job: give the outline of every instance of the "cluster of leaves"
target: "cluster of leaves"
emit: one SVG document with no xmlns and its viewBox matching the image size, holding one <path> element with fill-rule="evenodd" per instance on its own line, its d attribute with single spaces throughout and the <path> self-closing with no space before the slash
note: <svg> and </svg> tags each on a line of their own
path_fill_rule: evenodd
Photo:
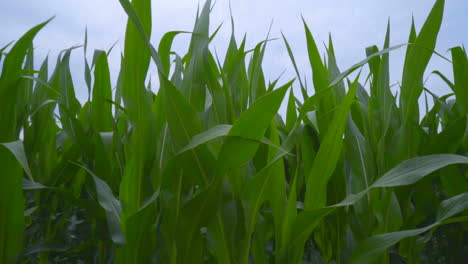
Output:
<svg viewBox="0 0 468 264">
<path fill-rule="evenodd" d="M 77 47 L 65 50 L 59 55 L 54 71 L 49 71 L 47 58 L 38 71 L 34 69 L 33 38 L 49 21 L 31 29 L 7 51 L 7 47 L 0 50 L 0 60 L 3 64 L 0 80 L 0 242 L 0 263 L 379 263 L 462 263 L 467 243 L 468 200 L 467 163 L 468 65 L 466 51 L 460 47 L 452 48 L 453 82 L 437 71 L 433 74 L 443 79 L 453 92 L 440 98 L 424 87 L 423 76 L 433 51 L 442 19 L 444 0 L 437 0 L 419 34 L 412 25 L 408 44 L 389 47 L 389 27 L 382 50 L 374 46 L 365 49 L 369 57 L 342 73 L 338 68 L 331 39 L 328 44 L 326 58 L 322 59 L 308 26 L 304 25 L 313 79 L 313 95 L 299 74 L 290 45 L 282 36 L 298 78 L 278 86 L 278 80 L 266 83 L 261 65 L 269 39 L 247 51 L 245 37 L 239 46 L 233 33 L 223 63 L 208 48 L 216 33 L 209 35 L 210 0 L 206 1 L 196 20 L 187 54 L 181 56 L 171 51 L 172 41 L 181 31 L 165 33 L 157 49 L 150 43 L 151 21 L 151 0 L 119 0 L 129 17 L 117 86 L 112 88 L 106 51 L 96 50 L 90 64 L 87 59 L 86 39 L 84 44 L 85 76 L 90 98 L 82 105 L 76 98 L 69 63 L 70 55 Z M 392 94 L 389 81 L 389 51 L 407 47 L 399 96 Z M 159 80 L 157 93 L 146 80 L 151 60 L 155 63 Z M 367 91 L 357 78 L 349 80 L 350 73 L 368 66 Z M 422 95 L 432 97 L 433 105 L 421 119 L 418 101 Z M 277 112 L 288 91 L 287 114 L 281 117 Z M 298 99 L 291 88 L 294 82 L 300 89 L 303 99 Z"/>
</svg>

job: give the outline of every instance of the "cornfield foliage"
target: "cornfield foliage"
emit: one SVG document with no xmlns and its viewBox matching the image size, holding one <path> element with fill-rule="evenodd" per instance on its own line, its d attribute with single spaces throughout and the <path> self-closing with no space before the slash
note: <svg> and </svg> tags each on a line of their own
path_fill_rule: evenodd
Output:
<svg viewBox="0 0 468 264">
<path fill-rule="evenodd" d="M 408 43 L 389 47 L 390 26 L 382 47 L 373 46 L 366 48 L 367 58 L 344 71 L 338 69 L 331 38 L 323 59 L 308 26 L 304 23 L 313 86 L 300 76 L 294 58 L 292 45 L 282 38 L 298 78 L 284 83 L 265 80 L 262 64 L 268 39 L 249 49 L 244 38 L 240 43 L 232 36 L 224 58 L 219 58 L 208 48 L 216 33 L 209 33 L 211 0 L 207 1 L 197 16 L 187 54 L 181 55 L 171 51 L 172 41 L 181 31 L 167 32 L 156 47 L 149 41 L 152 24 L 150 0 L 119 0 L 129 17 L 117 85 L 112 85 L 106 51 L 96 50 L 91 61 L 87 56 L 87 46 L 67 48 L 59 55 L 54 69 L 49 69 L 47 57 L 39 69 L 34 68 L 33 39 L 49 21 L 35 26 L 12 45 L 0 49 L 1 72 L 0 87 L 0 263 L 279 263 L 463 263 L 468 249 L 468 136 L 468 63 L 465 48 L 455 47 L 450 50 L 453 77 L 434 71 L 434 78 L 442 78 L 452 92 L 440 98 L 424 87 L 426 68 L 431 56 L 441 56 L 433 51 L 443 15 L 444 0 L 437 0 L 419 33 L 412 24 Z M 86 83 L 90 98 L 82 105 L 77 99 L 68 60 L 78 48 L 84 49 Z M 398 94 L 391 93 L 389 78 L 389 56 L 394 49 L 407 49 Z M 155 63 L 159 81 L 157 90 L 146 80 L 150 63 Z M 369 69 L 369 76 L 351 75 L 364 67 Z M 279 115 L 278 110 L 285 99 L 287 103 L 286 115 Z M 299 88 L 300 94 L 294 94 L 292 86 Z M 417 103 L 423 95 L 427 104 Z"/>
</svg>

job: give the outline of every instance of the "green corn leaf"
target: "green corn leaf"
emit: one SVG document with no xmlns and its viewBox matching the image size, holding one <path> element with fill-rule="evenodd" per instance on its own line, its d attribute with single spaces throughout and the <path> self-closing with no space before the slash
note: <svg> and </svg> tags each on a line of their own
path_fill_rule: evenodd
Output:
<svg viewBox="0 0 468 264">
<path fill-rule="evenodd" d="M 249 86 L 247 75 L 247 71 L 244 60 L 246 55 L 245 48 L 246 38 L 244 38 L 239 48 L 238 48 L 236 43 L 233 28 L 231 38 L 222 69 L 224 79 L 223 80 L 225 91 L 226 100 L 231 104 L 234 109 L 234 113 L 231 113 L 231 118 L 234 119 L 243 111 L 247 108 L 249 92 L 248 88 Z"/>
<path fill-rule="evenodd" d="M 335 111 L 332 122 L 331 122 L 328 130 L 325 135 L 311 169 L 307 174 L 306 179 L 306 190 L 305 205 L 307 209 L 320 208 L 326 205 L 326 199 L 327 195 L 326 186 L 337 164 L 341 151 L 343 143 L 342 139 L 351 105 L 355 97 L 358 77 L 356 78 L 338 109 Z"/>
<path fill-rule="evenodd" d="M 209 31 L 209 25 L 210 19 L 209 17 L 211 9 L 211 0 L 207 0 L 205 3 L 200 15 L 197 19 L 194 28 L 187 56 L 188 60 L 188 67 L 183 79 L 181 89 L 183 93 L 197 111 L 201 111 L 204 109 L 206 97 L 206 89 L 205 87 L 206 81 L 204 77 L 203 67 L 208 57 Z"/>
<path fill-rule="evenodd" d="M 447 154 L 434 155 L 419 157 L 408 160 L 396 166 L 368 188 L 356 194 L 350 194 L 339 203 L 324 208 L 312 209 L 307 209 L 300 213 L 293 224 L 294 228 L 287 240 L 286 246 L 279 252 L 279 256 L 285 256 L 289 249 L 293 248 L 298 245 L 302 245 L 310 235 L 323 217 L 333 212 L 337 208 L 353 205 L 361 199 L 373 188 L 381 188 L 401 186 L 412 184 L 420 180 L 429 174 L 445 166 L 453 164 L 468 164 L 468 158 L 463 156 Z M 445 217 L 438 217 L 444 220 L 452 216 L 452 215 Z M 419 162 L 424 161 L 424 165 L 420 166 Z M 440 158 L 441 162 L 432 162 Z M 419 233 L 409 232 L 415 235 Z M 433 228 L 431 227 L 421 233 Z"/>
<path fill-rule="evenodd" d="M 361 242 L 354 252 L 350 263 L 372 263 L 386 250 L 403 239 L 421 234 L 443 224 L 443 221 L 468 208 L 468 192 L 464 193 L 444 201 L 441 204 L 438 213 L 437 221 L 432 224 L 422 228 L 388 233 L 371 237 Z"/>
<path fill-rule="evenodd" d="M 244 112 L 234 124 L 230 130 L 219 154 L 218 160 L 222 160 L 224 168 L 233 168 L 242 166 L 246 162 L 254 155 L 258 147 L 258 143 L 255 141 L 260 141 L 263 137 L 271 121 L 279 108 L 287 90 L 291 85 L 293 80 L 281 87 L 259 98 L 248 110 Z M 236 156 L 232 154 L 236 152 Z"/>
<path fill-rule="evenodd" d="M 315 91 L 317 92 L 328 87 L 329 86 L 328 77 L 328 73 L 322 62 L 319 52 L 309 28 L 305 22 L 305 20 L 303 20 L 304 27 L 306 32 L 307 44 L 308 51 L 309 55 L 310 64 L 312 68 L 314 78 L 313 79 Z"/>
<path fill-rule="evenodd" d="M 196 114 L 196 110 L 179 90 L 169 81 L 162 79 L 161 89 L 162 101 L 170 129 L 176 145 L 180 146 L 185 146 L 190 142 L 191 138 L 202 131 L 202 125 Z"/>
<path fill-rule="evenodd" d="M 124 223 L 122 223 L 123 227 L 126 231 L 125 236 L 126 242 L 125 246 L 118 248 L 116 257 L 115 258 L 115 263 L 121 264 L 130 263 L 144 263 L 151 259 L 154 251 L 153 245 L 156 243 L 156 233 L 153 227 L 157 221 L 154 205 L 154 201 L 158 198 L 159 193 L 155 192 L 135 213 L 128 217 L 126 219 Z"/>
<path fill-rule="evenodd" d="M 373 156 L 367 148 L 368 143 L 366 138 L 362 134 L 352 119 L 349 119 L 347 125 L 346 129 L 345 144 L 345 148 L 346 154 L 349 158 L 352 174 L 352 175 L 349 181 L 349 187 L 350 191 L 355 192 L 368 188 L 375 175 L 374 169 L 371 162 L 368 162 L 368 160 L 372 160 Z"/>
<path fill-rule="evenodd" d="M 66 112 L 73 117 L 77 115 L 80 110 L 80 104 L 76 98 L 75 93 L 72 77 L 70 70 L 70 58 L 72 50 L 78 47 L 73 47 L 67 50 L 66 49 L 58 68 L 58 72 L 54 74 L 56 76 L 55 83 L 56 87 L 54 87 L 59 93 L 62 96 L 58 97 L 60 115 L 65 115 L 61 112 Z M 73 130 L 73 128 L 71 127 L 68 129 Z M 74 133 L 70 134 L 73 135 Z"/>
<path fill-rule="evenodd" d="M 329 87 L 332 87 L 336 85 L 345 78 L 358 69 L 367 63 L 372 59 L 377 56 L 388 53 L 392 51 L 408 45 L 409 44 L 399 44 L 380 51 L 372 54 L 365 59 L 360 62 L 355 64 L 346 70 L 344 71 L 333 80 L 329 85 Z"/>
<path fill-rule="evenodd" d="M 295 101 L 296 101 L 293 91 L 293 89 L 291 89 L 289 95 L 288 103 L 287 107 L 286 120 L 286 127 L 288 130 L 292 130 L 297 121 L 297 117 Z"/>
<path fill-rule="evenodd" d="M 282 227 L 282 221 L 285 215 L 284 208 L 286 201 L 286 176 L 284 164 L 283 160 L 278 160 L 270 169 L 270 183 L 269 181 L 270 190 L 267 195 L 267 198 L 270 202 L 273 215 L 274 224 L 275 228 L 275 237 L 276 245 L 278 248 L 282 239 L 281 235 Z M 278 130 L 276 124 L 275 120 L 272 120 L 269 130 L 269 137 L 274 144 L 280 144 L 280 139 Z M 269 147 L 268 150 L 268 160 L 271 160 L 275 158 L 277 154 L 282 153 L 282 151 L 275 148 Z"/>
<path fill-rule="evenodd" d="M 84 74 L 85 80 L 88 90 L 88 101 L 89 101 L 91 94 L 91 69 L 88 62 L 87 57 L 88 38 L 87 27 L 85 29 L 85 35 L 83 48 L 84 64 Z"/>
<path fill-rule="evenodd" d="M 250 244 L 251 236 L 254 231 L 254 229 L 257 219 L 257 213 L 259 209 L 263 202 L 267 199 L 269 192 L 268 188 L 270 185 L 272 180 L 275 176 L 273 170 L 279 168 L 276 168 L 281 158 L 288 152 L 280 151 L 269 162 L 265 167 L 261 170 L 251 179 L 247 182 L 244 191 L 244 196 L 248 204 L 245 209 L 246 213 L 247 220 L 245 222 L 246 227 L 247 243 L 244 245 L 242 259 L 243 263 L 247 263 L 248 258 L 250 249 Z"/>
<path fill-rule="evenodd" d="M 25 152 L 23 142 L 19 140 L 17 141 L 4 143 L 0 143 L 2 145 L 10 151 L 15 157 L 18 162 L 26 173 L 30 181 L 34 181 L 33 178 L 28 162 Z"/>
<path fill-rule="evenodd" d="M 10 103 L 16 101 L 19 91 L 17 84 L 23 74 L 22 73 L 22 64 L 29 48 L 31 47 L 33 39 L 36 35 L 45 25 L 49 23 L 51 19 L 47 20 L 47 21 L 36 26 L 31 29 L 17 41 L 5 58 L 2 68 L 2 72 L 0 78 L 0 120 L 3 120 L 0 123 L 0 142 L 6 142 L 15 140 L 16 124 L 16 119 L 18 115 L 15 110 L 15 104 Z"/>
<path fill-rule="evenodd" d="M 451 49 L 453 64 L 454 81 L 453 90 L 455 93 L 457 101 L 457 105 L 459 112 L 461 116 L 468 114 L 468 107 L 466 103 L 468 100 L 468 91 L 467 87 L 468 83 L 468 61 L 466 51 L 460 47 L 456 47 Z"/>
<path fill-rule="evenodd" d="M 329 81 L 333 81 L 340 73 L 336 60 L 331 34 L 329 34 L 329 43 L 327 51 L 328 59 L 328 65 Z M 335 92 L 336 98 L 336 104 L 341 103 L 342 100 L 345 95 L 345 87 L 343 82 L 341 82 L 336 85 L 333 88 Z"/>
<path fill-rule="evenodd" d="M 253 50 L 253 54 L 249 63 L 248 71 L 249 85 L 250 96 L 250 100 L 254 101 L 258 98 L 266 93 L 266 86 L 262 67 L 262 63 L 264 56 L 267 44 L 270 40 L 267 39 L 257 44 Z"/>
<path fill-rule="evenodd" d="M 230 125 L 218 125 L 213 127 L 206 131 L 194 136 L 190 141 L 189 144 L 179 151 L 178 154 L 180 154 L 186 151 L 196 148 L 196 147 L 214 139 L 225 136 L 229 133 L 229 130 L 233 127 Z"/>
<path fill-rule="evenodd" d="M 171 47 L 174 39 L 178 34 L 185 33 L 189 33 L 191 32 L 183 31 L 172 31 L 165 33 L 163 37 L 161 39 L 160 43 L 158 47 L 158 51 L 161 61 L 163 68 L 162 70 L 167 77 L 169 75 L 170 65 L 170 57 Z"/>
<path fill-rule="evenodd" d="M 288 88 L 291 86 L 294 80 L 292 80 L 281 87 L 267 94 L 260 98 L 246 111 L 240 117 L 234 124 L 229 132 L 228 136 L 235 136 L 255 140 L 260 140 L 264 137 L 265 132 L 274 116 L 282 101 Z"/>
<path fill-rule="evenodd" d="M 176 148 L 180 148 L 189 144 L 194 136 L 202 132 L 202 125 L 198 117 L 194 108 L 181 92 L 169 81 L 162 79 L 161 96 L 164 112 L 166 115 L 169 129 Z M 196 165 L 202 178 L 202 182 L 207 183 L 211 170 L 213 169 L 209 164 L 214 158 L 204 145 L 201 149 L 193 150 L 189 153 Z"/>
<path fill-rule="evenodd" d="M 152 233 L 153 220 L 156 214 L 155 208 L 151 206 L 139 211 L 144 205 L 144 201 L 154 193 L 154 187 L 145 183 L 151 180 L 149 166 L 155 158 L 156 153 L 155 142 L 151 146 L 147 146 L 155 136 L 155 126 L 151 94 L 146 88 L 145 81 L 151 57 L 154 53 L 160 67 L 160 62 L 157 53 L 149 42 L 152 24 L 151 7 L 151 0 L 135 0 L 131 3 L 125 0 L 121 0 L 120 3 L 129 16 L 126 30 L 121 86 L 122 98 L 128 113 L 128 117 L 134 127 L 131 137 L 131 147 L 127 154 L 127 161 L 120 186 L 120 198 L 122 205 L 122 227 L 127 243 L 116 251 L 118 263 L 141 263 L 148 262 L 155 245 L 155 238 L 148 239 L 147 235 Z M 145 240 L 145 246 L 140 246 Z"/>
<path fill-rule="evenodd" d="M 107 132 L 112 130 L 113 125 L 111 104 L 106 100 L 112 100 L 111 86 L 110 77 L 109 67 L 106 52 L 97 50 L 95 53 L 95 63 L 94 78 L 93 93 L 90 114 L 91 118 L 91 122 L 95 131 L 100 132 Z"/>
<path fill-rule="evenodd" d="M 25 206 L 21 183 L 23 172 L 21 166 L 23 166 L 31 180 L 32 175 L 27 165 L 26 157 L 21 149 L 24 146 L 19 142 L 7 143 L 2 144 L 7 148 L 1 147 L 0 150 L 1 175 L 0 180 L 0 215 L 2 215 L 0 222 L 0 262 L 8 264 L 11 263 L 16 263 L 18 256 L 23 246 L 23 239 L 25 224 L 24 214 Z M 19 95 L 18 82 L 22 75 L 22 64 L 27 52 L 27 50 L 31 48 L 33 39 L 36 35 L 50 20 L 36 26 L 31 29 L 17 41 L 5 58 L 2 68 L 2 72 L 0 78 L 0 121 L 0 142 L 10 142 L 18 139 L 16 134 L 18 130 L 16 124 L 19 114 L 14 103 Z"/>
<path fill-rule="evenodd" d="M 454 88 L 454 84 L 443 74 L 439 71 L 435 70 L 436 71 L 432 71 L 431 74 L 434 74 L 438 76 L 453 90 Z"/>
<path fill-rule="evenodd" d="M 282 238 L 280 242 L 280 246 L 278 252 L 282 252 L 286 245 L 287 240 L 290 236 L 293 228 L 293 224 L 297 216 L 297 187 L 296 189 L 298 175 L 296 170 L 293 180 L 290 185 L 290 190 L 283 220 L 282 221 Z M 281 255 L 278 255 L 278 258 L 276 259 L 276 263 L 280 263 L 280 261 L 284 261 L 281 259 Z"/>
<path fill-rule="evenodd" d="M 2 216 L 0 219 L 0 261 L 7 264 L 11 263 L 15 263 L 18 256 L 23 247 L 24 224 L 25 224 L 24 216 L 25 204 L 24 198 L 22 192 L 22 179 L 23 171 L 14 154 L 6 147 L 0 147 L 0 163 L 1 167 L 0 172 L 1 175 L 0 180 L 0 213 Z M 12 147 L 11 142 L 8 146 Z"/>
<path fill-rule="evenodd" d="M 228 97 L 220 82 L 219 81 L 219 77 L 221 74 L 211 53 L 208 53 L 208 57 L 205 61 L 204 69 L 205 77 L 207 81 L 207 87 L 212 101 L 211 106 L 207 107 L 212 109 L 212 112 L 213 118 L 216 123 L 224 123 L 228 122 L 228 113 L 233 111 L 231 105 L 227 105 L 227 102 L 229 102 Z M 206 108 L 205 111 L 209 111 Z"/>
<path fill-rule="evenodd" d="M 11 41 L 11 42 L 7 44 L 1 48 L 0 49 L 0 63 L 2 59 L 4 54 L 6 54 L 5 51 L 14 41 Z"/>
<path fill-rule="evenodd" d="M 416 38 L 413 45 L 409 46 L 405 60 L 405 63 L 403 71 L 401 91 L 400 99 L 400 103 L 403 115 L 403 120 L 404 124 L 418 120 L 419 115 L 418 108 L 418 99 L 422 91 L 422 87 L 423 75 L 431 56 L 435 46 L 437 36 L 441 25 L 444 7 L 444 0 L 437 0 L 433 7 L 420 32 Z"/>
<path fill-rule="evenodd" d="M 289 44 L 286 38 L 282 32 L 282 37 L 288 52 L 288 54 L 293 65 L 296 75 L 297 79 L 298 78 L 301 89 L 302 95 L 303 95 L 303 99 L 306 100 L 308 97 L 306 89 L 300 77 L 299 71 L 294 57 L 293 53 Z"/>
<path fill-rule="evenodd" d="M 214 182 L 210 183 L 206 189 L 185 204 L 181 210 L 177 230 L 177 246 L 179 254 L 177 258 L 181 261 L 177 263 L 201 263 L 201 261 L 197 259 L 196 251 L 193 250 L 198 246 L 192 241 L 200 236 L 200 228 L 207 225 L 207 221 L 212 217 L 216 216 L 221 200 L 219 199 L 221 190 L 220 187 L 221 182 L 220 178 L 216 178 Z"/>
<path fill-rule="evenodd" d="M 273 40 L 269 32 L 264 40 L 250 46 L 245 34 L 238 44 L 232 14 L 230 39 L 223 59 L 218 56 L 221 24 L 210 33 L 211 0 L 200 5 L 192 31 L 163 32 L 157 47 L 150 41 L 153 26 L 151 0 L 118 0 L 128 17 L 119 73 L 114 85 L 110 53 L 116 46 L 96 51 L 88 64 L 88 35 L 85 29 L 84 46 L 74 46 L 57 54 L 55 68 L 49 69 L 49 57 L 36 69 L 38 55 L 31 40 L 47 22 L 31 29 L 13 45 L 0 47 L 0 263 L 389 263 L 401 260 L 417 264 L 425 259 L 443 259 L 451 263 L 463 263 L 463 230 L 466 220 L 467 146 L 466 52 L 462 46 L 451 48 L 451 61 L 433 50 L 442 19 L 444 0 L 438 0 L 418 35 L 413 20 L 407 43 L 390 47 L 390 23 L 388 24 L 383 45 L 366 47 L 366 58 L 341 73 L 330 34 L 323 53 L 304 21 L 305 36 L 314 91 L 310 96 L 302 69 L 294 56 L 294 44 L 282 36 L 285 51 L 291 62 L 285 71 L 293 70 L 302 94 L 302 101 L 292 89 L 293 81 L 278 86 L 282 74 L 268 81 L 263 63 L 268 54 L 265 47 Z M 431 70 L 452 92 L 441 96 L 424 86 L 425 69 L 434 53 L 453 65 L 447 72 Z M 390 83 L 390 52 L 405 46 L 403 80 Z M 83 47 L 84 75 L 75 76 L 73 50 Z M 174 51 L 174 40 L 179 34 L 190 33 L 190 41 L 182 54 Z M 364 84 L 345 79 L 367 65 Z M 76 97 L 82 88 L 89 90 L 83 106 Z M 425 111 L 419 111 L 419 98 L 423 90 L 425 98 Z M 282 104 L 290 87 L 289 100 Z M 156 66 L 152 73 L 151 58 Z"/>
<path fill-rule="evenodd" d="M 316 92 L 324 91 L 327 95 L 321 98 L 318 104 L 317 109 L 318 116 L 317 121 L 320 132 L 321 139 L 325 135 L 328 128 L 333 115 L 333 110 L 336 105 L 336 96 L 333 89 L 327 89 L 330 85 L 328 78 L 329 74 L 327 69 L 322 62 L 319 52 L 314 39 L 307 25 L 303 19 L 304 28 L 306 32 L 307 46 L 310 64 L 312 68 L 313 80 L 314 88 Z"/>
<path fill-rule="evenodd" d="M 137 8 L 133 6 L 129 0 L 119 0 L 122 7 L 128 16 L 130 21 L 131 21 L 134 28 L 142 40 L 143 40 L 145 45 L 148 49 L 152 57 L 158 68 L 160 74 L 162 73 L 164 68 L 158 53 L 149 41 L 150 39 L 148 31 L 144 28 L 148 26 L 143 24 L 147 22 L 142 18 L 140 18 L 137 12 Z M 146 10 L 150 12 L 150 9 Z"/>
<path fill-rule="evenodd" d="M 120 203 L 114 196 L 110 188 L 107 183 L 99 178 L 90 170 L 83 166 L 79 165 L 82 168 L 88 172 L 92 177 L 94 181 L 97 195 L 99 203 L 106 212 L 108 226 L 113 242 L 118 245 L 122 245 L 125 244 L 125 238 L 122 232 L 120 224 L 121 211 L 121 207 Z"/>
<path fill-rule="evenodd" d="M 468 158 L 462 156 L 450 154 L 438 154 L 436 155 L 432 155 L 419 157 L 409 160 L 403 162 L 396 167 L 386 173 L 374 183 L 373 183 L 371 187 L 389 187 L 407 185 L 417 182 L 423 177 L 432 172 L 448 165 L 460 163 L 468 163 Z"/>
</svg>

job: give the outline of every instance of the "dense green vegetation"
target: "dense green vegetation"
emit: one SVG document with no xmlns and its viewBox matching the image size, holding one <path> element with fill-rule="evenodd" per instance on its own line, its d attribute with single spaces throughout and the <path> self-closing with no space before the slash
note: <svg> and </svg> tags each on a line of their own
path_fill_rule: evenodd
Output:
<svg viewBox="0 0 468 264">
<path fill-rule="evenodd" d="M 0 49 L 1 74 L 0 83 L 0 263 L 404 263 L 462 263 L 467 251 L 468 165 L 468 65 L 466 51 L 460 47 L 451 48 L 452 77 L 433 72 L 435 78 L 442 78 L 453 92 L 440 98 L 425 88 L 423 80 L 431 56 L 441 56 L 433 52 L 442 19 L 444 0 L 437 0 L 425 23 L 417 33 L 413 23 L 407 44 L 389 48 L 390 27 L 382 47 L 368 46 L 366 59 L 342 73 L 338 68 L 331 39 L 323 59 L 305 22 L 304 27 L 313 79 L 313 86 L 300 77 L 285 83 L 265 80 L 261 65 L 268 39 L 249 49 L 244 39 L 238 44 L 233 33 L 225 58 L 219 58 L 210 51 L 209 44 L 217 33 L 209 34 L 209 16 L 211 1 L 206 1 L 197 18 L 186 55 L 171 53 L 171 45 L 178 32 L 167 32 L 155 48 L 149 41 L 151 29 L 151 0 L 119 0 L 129 17 L 118 82 L 112 87 L 106 51 L 95 50 L 92 60 L 86 60 L 87 46 L 69 48 L 60 54 L 54 69 L 49 69 L 47 58 L 40 69 L 34 69 L 33 39 L 49 21 L 34 27 L 11 46 Z M 84 48 L 86 66 L 84 77 L 90 96 L 82 106 L 76 98 L 69 62 L 71 52 L 77 52 Z M 389 56 L 394 49 L 406 49 L 401 85 L 397 95 L 391 93 L 389 79 Z M 156 90 L 147 79 L 149 64 L 155 63 L 159 79 Z M 294 45 L 282 38 L 294 66 L 292 70 L 298 73 L 293 54 Z M 349 77 L 364 67 L 369 67 L 369 76 Z M 282 116 L 277 112 L 283 100 L 287 100 L 287 113 Z M 422 95 L 426 101 L 423 111 L 418 101 Z M 301 95 L 294 94 L 292 86 L 300 88 Z"/>
</svg>

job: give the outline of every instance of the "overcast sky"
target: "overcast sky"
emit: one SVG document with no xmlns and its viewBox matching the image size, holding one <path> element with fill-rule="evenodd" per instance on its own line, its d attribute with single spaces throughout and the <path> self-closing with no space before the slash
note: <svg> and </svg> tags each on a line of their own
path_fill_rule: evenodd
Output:
<svg viewBox="0 0 468 264">
<path fill-rule="evenodd" d="M 246 32 L 249 48 L 254 47 L 256 43 L 264 39 L 270 24 L 273 19 L 272 37 L 280 37 L 283 31 L 288 39 L 298 62 L 299 70 L 310 78 L 311 72 L 307 57 L 305 35 L 301 20 L 301 15 L 305 18 L 315 38 L 320 50 L 324 52 L 323 42 L 327 42 L 329 31 L 332 35 L 339 67 L 344 70 L 353 64 L 365 58 L 365 47 L 376 44 L 381 48 L 385 35 L 385 31 L 388 18 L 391 22 L 391 45 L 407 42 L 412 14 L 418 31 L 436 0 L 320 0 L 230 0 L 235 21 L 237 41 L 240 41 Z M 55 19 L 40 32 L 35 41 L 37 68 L 48 53 L 51 58 L 50 63 L 55 63 L 56 54 L 63 49 L 83 43 L 85 28 L 88 27 L 88 57 L 91 61 L 92 49 L 108 49 L 114 42 L 118 43 L 110 57 L 111 72 L 114 82 L 118 72 L 120 55 L 123 45 L 126 16 L 117 0 L 15 0 L 13 1 L 0 1 L 0 47 L 18 38 L 31 27 L 55 15 Z M 192 30 L 199 1 L 194 0 L 152 0 L 153 20 L 152 42 L 157 45 L 164 32 L 175 30 Z M 436 49 L 440 53 L 450 58 L 449 48 L 468 43 L 468 0 L 446 0 L 444 18 Z M 295 76 L 284 45 L 280 39 L 269 44 L 264 62 L 264 70 L 268 79 L 274 79 L 286 69 L 282 83 Z M 231 32 L 228 0 L 217 0 L 211 18 L 212 32 L 219 24 L 224 23 L 222 29 L 211 46 L 222 58 L 227 47 Z M 75 50 L 72 56 L 71 65 L 78 98 L 83 101 L 87 96 L 83 75 L 83 50 Z M 404 53 L 403 49 L 391 54 L 391 82 L 400 80 Z M 426 74 L 435 69 L 445 72 L 452 78 L 450 72 L 451 64 L 433 55 L 432 61 Z M 188 48 L 189 36 L 177 36 L 173 49 L 181 54 Z M 429 88 L 442 95 L 449 91 L 436 77 L 432 77 L 428 83 Z"/>
</svg>

